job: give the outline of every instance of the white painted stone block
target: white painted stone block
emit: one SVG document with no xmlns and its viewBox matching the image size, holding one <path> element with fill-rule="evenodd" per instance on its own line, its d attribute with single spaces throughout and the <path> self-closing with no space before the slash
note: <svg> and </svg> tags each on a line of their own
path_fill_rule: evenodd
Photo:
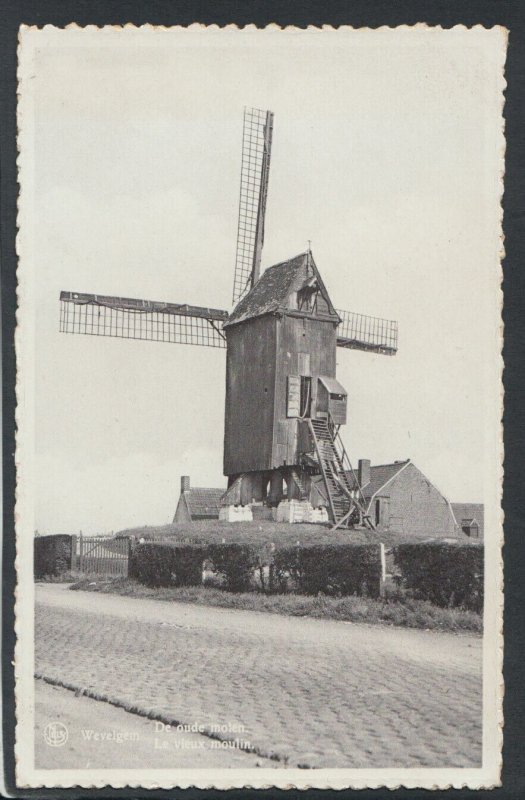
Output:
<svg viewBox="0 0 525 800">
<path fill-rule="evenodd" d="M 319 524 L 328 523 L 329 521 L 328 513 L 326 507 L 319 507 L 311 510 L 308 515 L 308 518 L 304 521 L 314 524 Z"/>
<path fill-rule="evenodd" d="M 219 512 L 219 521 L 234 522 L 253 521 L 253 516 L 250 506 L 242 506 L 230 505 L 220 507 Z"/>
<path fill-rule="evenodd" d="M 307 522 L 309 516 L 313 510 L 312 506 L 308 500 L 287 500 L 280 502 L 277 508 L 276 519 L 277 522 L 284 522 L 292 524 L 297 523 Z"/>
</svg>

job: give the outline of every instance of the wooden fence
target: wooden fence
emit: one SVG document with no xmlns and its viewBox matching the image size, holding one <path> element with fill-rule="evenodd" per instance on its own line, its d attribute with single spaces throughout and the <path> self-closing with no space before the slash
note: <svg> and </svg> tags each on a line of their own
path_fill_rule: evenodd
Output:
<svg viewBox="0 0 525 800">
<path fill-rule="evenodd" d="M 94 537 L 81 536 L 72 536 L 72 547 L 71 570 L 84 573 L 92 573 L 108 575 L 120 575 L 127 576 L 130 552 L 130 538 Z"/>
</svg>

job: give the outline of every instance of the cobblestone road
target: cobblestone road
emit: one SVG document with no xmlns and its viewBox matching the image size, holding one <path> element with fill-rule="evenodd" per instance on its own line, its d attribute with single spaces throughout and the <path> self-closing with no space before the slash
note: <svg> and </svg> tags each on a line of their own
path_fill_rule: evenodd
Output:
<svg viewBox="0 0 525 800">
<path fill-rule="evenodd" d="M 481 765 L 481 642 L 480 638 L 295 618 L 69 591 L 55 586 L 39 586 L 37 593 L 36 640 L 36 670 L 39 674 L 102 694 L 128 708 L 134 706 L 187 723 L 233 727 L 261 753 L 277 755 L 291 766 L 330 767 L 453 767 Z"/>
</svg>

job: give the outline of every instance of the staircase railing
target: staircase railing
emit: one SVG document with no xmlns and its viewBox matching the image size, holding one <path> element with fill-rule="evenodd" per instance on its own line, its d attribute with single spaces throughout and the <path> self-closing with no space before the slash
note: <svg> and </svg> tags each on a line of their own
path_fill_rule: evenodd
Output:
<svg viewBox="0 0 525 800">
<path fill-rule="evenodd" d="M 340 455 L 337 451 L 337 447 L 334 447 L 336 454 L 341 462 L 342 472 L 345 477 L 347 483 L 346 473 L 349 472 L 352 474 L 353 482 L 353 487 L 358 493 L 359 499 L 364 507 L 366 503 L 361 487 L 339 432 L 339 426 L 336 426 L 329 411 L 328 414 L 328 418 L 329 428 L 331 436 L 333 431 L 333 436 L 332 440 L 334 444 L 338 446 L 340 450 Z"/>
<path fill-rule="evenodd" d="M 316 421 L 317 426 L 321 430 L 317 430 L 312 420 L 308 419 L 309 429 L 314 443 L 317 459 L 326 489 L 332 518 L 334 522 L 332 531 L 342 526 L 348 525 L 353 514 L 357 512 L 360 524 L 364 524 L 375 531 L 375 527 L 367 513 L 366 503 L 362 490 L 339 432 L 340 425 L 336 425 L 329 412 L 325 419 Z M 340 500 L 344 496 L 349 504 L 346 510 L 342 510 Z M 353 482 L 349 481 L 348 472 L 353 476 Z M 328 447 L 330 452 L 329 458 L 325 452 Z"/>
<path fill-rule="evenodd" d="M 331 415 L 328 411 L 328 428 L 333 438 L 334 451 L 342 469 L 342 474 L 347 485 L 350 489 L 347 476 L 347 472 L 352 473 L 354 493 L 352 496 L 354 507 L 358 510 L 360 517 L 360 522 L 368 526 L 370 529 L 375 530 L 375 526 L 367 512 L 366 501 L 359 482 L 339 432 L 340 427 L 335 424 Z M 338 452 L 339 447 L 340 453 Z"/>
<path fill-rule="evenodd" d="M 296 486 L 299 490 L 300 495 L 300 499 L 305 499 L 307 493 L 305 489 L 304 485 L 300 477 L 295 470 L 291 470 L 291 476 Z"/>
<path fill-rule="evenodd" d="M 324 465 L 324 459 L 320 450 L 316 433 L 312 423 L 312 419 L 309 417 L 308 422 L 310 433 L 314 442 L 315 449 L 326 489 L 327 491 L 333 521 L 337 523 L 337 519 L 334 505 L 332 495 L 329 484 Z"/>
</svg>

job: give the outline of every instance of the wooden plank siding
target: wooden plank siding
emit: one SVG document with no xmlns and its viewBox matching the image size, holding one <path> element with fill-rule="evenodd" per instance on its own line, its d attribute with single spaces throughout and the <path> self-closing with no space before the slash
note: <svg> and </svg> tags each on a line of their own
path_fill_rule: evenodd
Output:
<svg viewBox="0 0 525 800">
<path fill-rule="evenodd" d="M 290 385 L 296 392 L 298 378 L 305 374 L 311 376 L 312 412 L 315 408 L 318 376 L 335 377 L 336 365 L 336 325 L 333 320 L 287 315 L 266 314 L 226 328 L 228 342 L 226 376 L 226 405 L 224 451 L 224 474 L 230 476 L 253 471 L 264 471 L 298 464 L 298 419 L 288 417 L 290 409 L 298 407 L 298 397 L 289 404 Z"/>
<path fill-rule="evenodd" d="M 276 468 L 285 465 L 294 465 L 298 463 L 297 430 L 299 422 L 295 419 L 287 419 L 287 395 L 289 375 L 299 376 L 304 374 L 301 370 L 307 370 L 312 379 L 312 414 L 314 412 L 317 393 L 317 380 L 319 376 L 335 377 L 336 367 L 336 326 L 332 321 L 284 315 L 277 323 L 277 364 L 275 388 L 275 419 L 272 461 L 272 467 Z M 285 456 L 282 440 L 283 434 L 278 433 L 279 427 L 285 425 L 288 431 Z"/>
<path fill-rule="evenodd" d="M 225 436 L 224 441 L 224 474 L 229 476 L 251 471 L 262 471 L 271 469 L 272 449 L 274 438 L 274 399 L 276 360 L 276 335 L 277 317 L 269 314 L 226 329 L 227 341 Z"/>
</svg>

